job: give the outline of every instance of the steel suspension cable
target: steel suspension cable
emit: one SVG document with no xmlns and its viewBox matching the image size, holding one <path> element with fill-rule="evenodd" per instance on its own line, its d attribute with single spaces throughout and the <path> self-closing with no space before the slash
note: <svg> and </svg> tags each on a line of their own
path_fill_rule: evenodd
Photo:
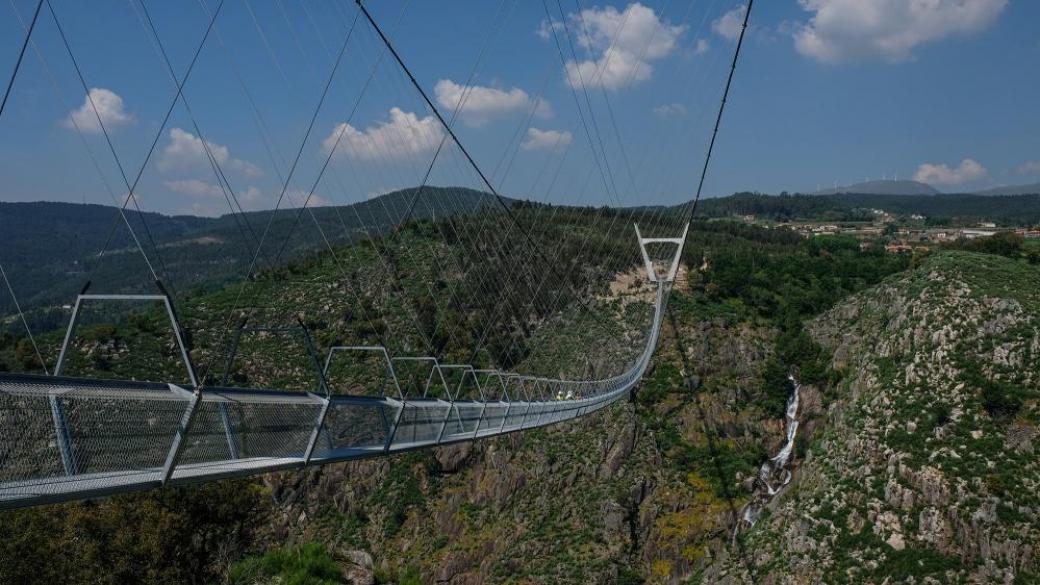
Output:
<svg viewBox="0 0 1040 585">
<path fill-rule="evenodd" d="M 611 41 L 610 46 L 605 52 L 605 57 L 599 67 L 590 81 L 590 83 L 597 83 L 605 71 L 609 60 L 613 52 L 612 50 L 618 39 L 627 21 L 628 12 L 615 31 Z M 590 234 L 586 232 L 586 235 L 583 239 L 578 253 L 574 259 L 575 262 L 577 262 L 584 250 L 589 238 Z M 607 239 L 613 234 L 614 225 L 617 219 L 621 214 L 617 213 L 612 216 L 607 232 Z M 657 31 L 656 27 L 649 40 L 644 45 L 641 50 L 640 55 L 645 54 L 649 46 L 652 43 Z M 623 143 L 621 145 L 621 137 L 615 120 L 613 123 L 616 137 L 622 150 L 622 154 L 624 155 Z M 479 347 L 482 343 L 488 332 L 486 328 L 477 346 L 474 350 L 474 354 L 479 351 Z M 553 303 L 554 307 L 550 312 L 555 312 L 555 307 L 559 306 L 560 296 L 557 294 Z M 630 181 L 632 181 L 634 187 L 634 180 L 632 177 L 631 170 L 628 166 L 627 155 L 625 155 L 626 168 L 628 169 Z M 614 245 L 611 257 L 617 257 L 618 245 Z M 627 83 L 631 83 L 634 78 L 635 70 L 633 70 L 629 75 Z M 562 52 L 557 41 L 558 50 L 560 50 L 561 62 L 566 68 L 566 63 L 563 59 Z M 543 225 L 545 226 L 543 231 L 548 230 L 548 225 L 552 222 L 545 222 Z M 590 109 L 590 115 L 593 115 L 591 111 L 591 102 L 587 99 L 587 103 Z M 542 281 L 537 288 L 540 290 L 545 281 L 544 277 Z M 607 98 L 604 88 L 604 98 L 608 100 L 607 104 L 609 108 L 609 98 Z M 557 170 L 557 176 L 562 167 L 562 159 L 561 163 Z M 558 207 L 553 210 L 552 216 L 555 217 Z M 582 319 L 582 323 L 587 316 L 583 314 Z M 556 250 L 556 256 L 560 253 L 559 249 Z M 584 26 L 584 19 L 582 15 L 581 20 Z M 645 208 L 642 212 L 644 216 L 646 212 Z M 543 8 L 547 9 L 543 1 Z M 654 212 L 653 216 L 656 216 L 658 212 Z M 686 19 L 689 15 L 689 11 L 688 9 Z M 586 98 L 589 98 L 586 90 L 586 92 Z M 578 104 L 580 115 L 580 104 Z M 570 44 L 573 50 L 573 43 Z M 488 323 L 489 327 L 493 323 Z M 592 144 L 590 137 L 590 145 Z M 604 157 L 605 155 L 605 148 L 604 150 Z M 692 7 L 692 1 L 690 6 Z M 611 108 L 611 114 L 613 113 Z M 555 178 L 553 182 L 555 184 Z"/>
<path fill-rule="evenodd" d="M 120 208 L 120 203 L 105 174 L 79 123 L 74 117 L 69 119 L 72 127 L 84 148 L 105 189 L 113 203 L 113 208 L 119 211 L 119 216 L 114 220 L 118 223 L 121 216 L 128 230 L 139 245 L 136 233 L 125 213 Z M 55 96 L 62 105 L 64 111 L 71 110 L 70 106 L 62 96 L 56 77 L 49 63 L 39 48 L 35 40 L 31 40 L 33 51 L 44 70 L 46 74 L 52 90 Z M 13 0 L 8 1 L 24 29 L 28 27 L 18 12 Z"/>
<path fill-rule="evenodd" d="M 489 190 L 506 213 L 510 220 L 520 226 L 514 211 L 488 179 L 475 160 L 459 139 L 424 89 L 418 82 L 397 51 L 364 5 L 363 0 L 355 0 L 361 11 L 410 81 L 442 126 L 452 139 L 469 164 L 479 176 L 482 182 Z M 562 282 L 566 282 L 554 264 L 550 263 L 544 253 L 538 246 L 528 231 L 521 227 L 521 232 L 535 254 L 546 263 L 547 268 Z M 579 298 L 579 302 L 586 310 L 590 310 L 585 302 Z"/>
<path fill-rule="evenodd" d="M 748 24 L 754 0 L 748 0 L 740 32 L 734 52 L 730 68 L 710 140 L 703 165 L 695 195 L 689 206 L 689 210 L 686 216 L 688 222 L 694 216 L 702 191 L 712 154 L 732 83 Z"/>
<path fill-rule="evenodd" d="M 656 225 L 656 220 L 661 214 L 665 209 L 662 205 L 652 211 L 651 216 L 654 221 L 652 222 Z M 621 213 L 616 213 L 611 221 L 611 225 L 608 231 L 609 233 L 613 233 L 613 225 L 617 218 L 621 216 Z M 687 10 L 686 15 L 683 20 L 685 22 L 689 17 L 690 11 L 692 8 L 692 1 Z M 640 215 L 646 215 L 647 209 L 643 208 L 640 212 Z M 620 134 L 617 134 L 616 122 L 614 122 L 615 128 L 615 132 L 617 135 L 620 143 Z M 650 42 L 652 42 L 652 38 L 643 49 L 644 53 Z M 620 32 L 620 26 L 617 32 Z M 586 317 L 583 315 L 582 320 Z M 606 53 L 610 53 L 609 49 Z M 655 34 L 658 31 L 654 30 Z M 629 169 L 630 174 L 632 169 Z M 608 103 L 608 109 L 609 107 L 609 101 Z M 581 20 L 584 21 L 583 17 Z M 580 10 L 580 3 L 579 8 Z"/>
<path fill-rule="evenodd" d="M 270 132 L 265 130 L 266 124 L 253 99 L 249 90 L 240 74 L 237 73 L 237 67 L 234 60 L 231 56 L 227 50 L 229 59 L 236 74 L 240 85 L 247 96 L 254 110 L 254 117 L 258 122 L 260 130 L 269 154 L 281 180 L 282 175 L 278 169 L 277 161 L 274 160 L 274 153 L 278 150 L 271 147 L 269 136 Z M 368 225 L 362 218 L 356 206 L 351 206 L 356 218 L 370 241 L 372 241 L 376 254 L 384 268 L 386 267 L 381 254 L 375 240 L 375 235 L 368 229 Z M 268 47 L 268 53 L 276 67 L 280 69 L 277 57 L 266 41 L 267 37 L 259 21 L 254 15 L 253 20 L 254 26 L 261 38 Z M 368 306 L 363 298 L 358 292 L 353 290 L 353 278 L 344 279 L 350 284 L 351 290 L 360 307 L 364 311 L 374 311 L 374 309 Z M 382 59 L 382 53 L 372 68 L 367 79 L 361 89 L 360 95 L 364 95 Z M 340 210 L 339 206 L 333 206 L 336 216 L 345 234 L 349 234 L 350 232 Z M 282 14 L 297 45 L 301 52 L 305 54 L 295 30 L 288 21 L 288 18 L 283 9 Z M 387 331 L 391 332 L 391 337 L 395 337 L 393 333 L 393 328 L 390 321 L 384 316 L 380 316 L 381 319 Z M 349 246 L 355 260 L 359 260 L 359 256 L 357 248 L 353 246 Z M 347 119 L 348 124 L 353 117 L 354 112 L 359 104 L 360 96 Z M 387 341 L 377 332 L 376 336 L 381 344 L 389 348 Z M 339 183 L 342 183 L 337 174 L 334 167 L 329 167 L 333 175 Z M 287 88 L 291 91 L 292 88 L 287 79 L 283 76 L 283 80 Z M 332 52 L 325 47 L 330 57 L 332 57 Z M 389 274 L 389 269 L 387 269 L 389 279 L 394 277 Z M 382 207 L 386 210 L 385 205 L 381 202 Z M 249 5 L 248 0 L 246 0 L 247 8 Z M 413 314 L 413 321 L 417 322 Z M 278 6 L 282 7 L 280 1 Z M 202 0 L 199 0 L 201 5 Z M 418 324 L 416 329 L 419 329 Z"/>
<path fill-rule="evenodd" d="M 141 212 L 135 196 L 135 190 L 162 135 L 182 92 L 184 86 L 191 74 L 223 5 L 225 0 L 220 1 L 192 58 L 183 77 L 177 85 L 177 91 L 150 146 L 132 185 L 129 180 L 94 101 L 90 95 L 90 90 L 81 69 L 51 1 L 45 0 L 61 39 L 94 112 L 107 143 L 128 190 L 127 198 L 121 209 L 125 211 L 126 206 L 133 200 L 160 264 L 166 274 L 164 263 L 153 238 L 145 217 Z M 92 270 L 92 275 L 100 264 L 114 233 L 114 224 L 99 255 L 99 260 Z M 160 280 L 142 248 L 140 249 L 156 281 Z"/>
<path fill-rule="evenodd" d="M 35 28 L 44 0 L 39 0 L 21 47 L 9 80 L 5 89 L 2 101 L 0 101 L 0 117 L 1 119 L 12 91 L 27 48 L 31 40 L 32 33 Z M 0 272 L 27 334 L 36 356 L 45 372 L 49 374 L 46 363 L 39 349 L 11 283 L 1 262 L 0 264 Z"/>
<path fill-rule="evenodd" d="M 208 162 L 213 171 L 218 185 L 230 209 L 232 217 L 243 238 L 243 245 L 248 250 L 252 242 L 256 242 L 258 238 L 249 220 L 245 215 L 242 206 L 221 165 L 212 151 L 210 144 L 207 140 L 189 103 L 185 92 L 180 92 L 180 99 L 183 104 L 202 147 Z M 138 16 L 142 25 L 150 35 L 157 52 L 165 65 L 172 81 L 177 85 L 177 79 L 173 66 L 153 20 L 144 0 L 127 0 Z M 246 232 L 252 239 L 251 243 Z M 242 217 L 236 211 L 236 206 Z M 135 7 L 140 6 L 140 11 Z"/>
<path fill-rule="evenodd" d="M 252 276 L 262 248 L 270 232 L 276 213 L 285 197 L 298 165 L 322 107 L 327 97 L 336 73 L 341 63 L 354 30 L 353 24 L 344 36 L 344 41 L 334 62 L 319 99 L 315 107 L 296 154 L 287 174 L 274 209 L 269 217 L 256 249 L 250 261 L 245 278 L 248 279 Z M 239 292 L 229 311 L 228 316 L 221 338 L 226 337 L 232 323 L 235 311 L 239 308 L 245 286 Z M 305 200 L 300 210 L 306 209 L 308 203 L 313 195 L 313 188 Z M 299 220 L 298 214 L 292 228 L 286 238 L 287 241 Z M 211 371 L 214 363 L 207 365 L 206 376 Z"/>
<path fill-rule="evenodd" d="M 427 189 L 430 177 L 448 139 L 448 134 L 443 134 L 422 176 L 422 180 L 414 191 L 406 211 L 388 237 L 391 238 L 409 222 L 413 215 L 418 202 Z M 472 84 L 481 63 L 489 48 L 491 39 L 495 36 L 496 26 L 490 26 L 484 38 L 473 66 L 466 81 L 466 85 L 452 113 L 449 123 L 453 125 L 472 93 L 473 88 Z M 454 283 L 449 283 L 448 287 L 449 301 L 461 309 Z M 462 239 L 453 216 L 449 215 L 445 220 L 451 228 L 457 238 Z M 492 22 L 503 22 L 507 19 L 500 18 L 501 11 L 505 8 L 506 4 L 504 0 L 499 3 Z M 440 322 L 436 321 L 431 336 L 435 338 L 440 329 Z M 466 271 L 455 262 L 455 268 L 465 277 Z M 427 282 L 428 292 L 434 297 L 434 292 Z M 455 338 L 454 331 L 448 330 L 449 337 Z M 432 254 L 433 261 L 437 264 L 437 254 Z M 454 254 L 448 254 L 448 259 L 455 260 Z M 481 276 L 478 286 L 483 286 L 483 276 Z M 448 194 L 454 193 L 454 189 L 448 188 Z M 516 6 L 515 2 L 509 6 Z"/>
<path fill-rule="evenodd" d="M 30 43 L 32 34 L 35 28 L 44 0 L 39 0 L 27 31 L 10 77 L 5 89 L 2 101 L 0 101 L 0 118 L 5 110 L 26 51 Z"/>
</svg>

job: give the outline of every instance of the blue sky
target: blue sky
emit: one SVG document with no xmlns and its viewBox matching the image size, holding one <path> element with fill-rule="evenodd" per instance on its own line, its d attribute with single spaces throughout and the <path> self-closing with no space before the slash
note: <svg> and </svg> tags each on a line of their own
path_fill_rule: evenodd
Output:
<svg viewBox="0 0 1040 585">
<path fill-rule="evenodd" d="M 161 124 L 175 90 L 137 0 L 52 1 L 91 93 L 88 99 L 45 7 L 0 126 L 0 201 L 54 200 L 105 203 L 125 197 L 126 187 L 93 111 L 98 110 L 129 181 L 133 181 L 155 136 L 159 137 L 136 191 L 143 210 L 216 215 L 230 211 L 226 193 L 233 192 L 246 210 L 275 206 L 296 153 L 301 154 L 281 205 L 348 203 L 420 182 L 444 133 L 350 1 L 226 0 L 184 89 L 188 105 L 177 103 L 165 128 Z M 945 192 L 1040 181 L 1040 120 L 1035 103 L 1040 87 L 1040 4 L 1023 0 L 937 0 L 925 4 L 897 0 L 760 0 L 757 4 L 705 190 L 710 197 L 740 190 L 803 191 L 883 177 L 923 178 Z M 646 3 L 500 0 L 441 2 L 370 1 L 370 8 L 439 108 L 449 117 L 463 98 L 454 129 L 502 194 L 563 203 L 614 204 L 673 203 L 688 199 L 694 190 L 744 5 L 740 0 L 670 0 Z M 183 75 L 218 3 L 214 0 L 145 1 L 176 74 Z M 35 0 L 11 0 L 0 7 L 0 76 L 9 78 Z M 450 143 L 436 158 L 430 183 L 482 187 L 478 178 Z M 307 142 L 302 142 L 326 80 L 346 38 L 344 54 Z M 228 182 L 221 187 L 210 156 Z"/>
</svg>

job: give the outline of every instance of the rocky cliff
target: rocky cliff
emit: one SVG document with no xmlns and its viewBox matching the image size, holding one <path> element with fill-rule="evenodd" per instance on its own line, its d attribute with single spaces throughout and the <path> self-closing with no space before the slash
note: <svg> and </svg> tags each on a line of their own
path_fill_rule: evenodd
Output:
<svg viewBox="0 0 1040 585">
<path fill-rule="evenodd" d="M 821 426 L 792 483 L 750 532 L 708 571 L 704 582 L 805 583 L 1035 583 L 1040 573 L 1040 471 L 1036 449 L 1040 446 L 1040 271 L 1024 262 L 991 256 L 961 253 L 935 255 L 913 270 L 839 304 L 812 323 L 813 336 L 833 354 L 832 368 L 844 374 Z"/>
<path fill-rule="evenodd" d="M 278 509 L 270 537 L 275 542 L 322 540 L 345 559 L 360 549 L 372 554 L 372 578 L 390 582 L 415 573 L 423 583 L 637 583 L 645 581 L 679 584 L 694 576 L 728 545 L 732 522 L 749 495 L 754 472 L 767 451 L 782 442 L 782 422 L 767 417 L 751 400 L 761 383 L 762 362 L 771 354 L 772 330 L 719 318 L 705 321 L 681 307 L 685 293 L 679 290 L 650 372 L 633 399 L 571 424 L 405 456 L 311 469 L 301 473 L 270 476 L 266 481 Z"/>
</svg>

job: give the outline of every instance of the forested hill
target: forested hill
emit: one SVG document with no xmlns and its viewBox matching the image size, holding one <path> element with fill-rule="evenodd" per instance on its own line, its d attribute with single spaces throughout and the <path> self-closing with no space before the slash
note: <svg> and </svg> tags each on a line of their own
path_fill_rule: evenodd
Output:
<svg viewBox="0 0 1040 585">
<path fill-rule="evenodd" d="M 726 197 L 702 200 L 696 211 L 710 217 L 724 217 L 734 215 L 755 215 L 761 218 L 782 221 L 862 221 L 874 219 L 873 208 L 900 215 L 919 214 L 934 222 L 972 224 L 982 220 L 989 220 L 1005 226 L 1030 226 L 1040 223 L 1040 194 L 999 196 L 964 194 L 907 195 L 850 194 L 824 195 L 782 194 L 778 196 L 744 192 Z"/>
<path fill-rule="evenodd" d="M 334 246 L 378 234 L 399 223 L 409 212 L 416 190 L 407 188 L 348 206 L 318 207 L 302 214 L 295 208 L 207 218 L 126 211 L 127 222 L 133 226 L 165 280 L 176 288 L 201 287 L 210 289 L 242 276 L 269 221 L 270 227 L 259 261 L 261 266 L 277 265 L 326 247 L 324 237 Z M 35 326 L 45 329 L 63 324 L 66 316 L 46 310 L 69 302 L 91 276 L 95 289 L 110 292 L 154 292 L 151 276 L 115 207 L 61 203 L 0 203 L 0 258 L 24 307 L 31 311 Z M 777 221 L 873 221 L 875 208 L 898 215 L 922 214 L 930 224 L 973 225 L 983 219 L 1007 226 L 1028 226 L 1040 223 L 1040 195 L 989 196 L 975 195 L 885 195 L 861 194 L 772 196 L 752 193 L 739 193 L 726 197 L 703 200 L 697 208 L 697 215 L 714 219 L 746 214 Z M 490 193 L 462 188 L 426 187 L 410 215 L 417 219 L 442 217 L 500 205 Z M 12 299 L 0 291 L 0 317 L 13 313 Z M 95 273 L 97 254 L 111 233 L 109 252 Z M 521 205 L 517 199 L 504 199 L 511 206 Z"/>
<path fill-rule="evenodd" d="M 11 203 L 0 202 L 0 258 L 24 308 L 35 310 L 40 327 L 53 325 L 42 312 L 48 307 L 69 303 L 91 275 L 96 289 L 108 292 L 153 292 L 152 279 L 125 224 L 131 224 L 159 272 L 175 287 L 214 287 L 243 274 L 269 222 L 270 226 L 260 258 L 260 265 L 282 264 L 305 253 L 325 248 L 324 237 L 332 244 L 347 243 L 369 235 L 376 235 L 397 224 L 409 213 L 416 189 L 403 189 L 348 206 L 316 207 L 304 213 L 292 208 L 213 217 L 171 216 L 133 211 L 132 204 L 125 212 L 125 223 L 115 207 L 51 202 Z M 499 205 L 491 194 L 464 188 L 426 187 L 409 215 L 417 219 L 441 217 Z M 13 312 L 13 304 L 5 289 L 0 295 L 0 316 Z M 109 237 L 108 252 L 96 273 L 97 255 Z"/>
</svg>

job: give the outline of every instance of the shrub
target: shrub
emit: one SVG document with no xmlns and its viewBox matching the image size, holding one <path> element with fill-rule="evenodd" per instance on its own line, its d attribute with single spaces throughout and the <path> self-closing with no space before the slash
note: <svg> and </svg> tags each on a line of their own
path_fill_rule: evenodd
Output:
<svg viewBox="0 0 1040 585">
<path fill-rule="evenodd" d="M 312 542 L 297 546 L 278 549 L 269 552 L 260 557 L 247 559 L 232 566 L 229 572 L 229 582 L 234 585 L 243 585 L 270 581 L 274 580 L 285 585 L 322 585 L 343 583 L 340 567 L 322 544 Z"/>
</svg>

